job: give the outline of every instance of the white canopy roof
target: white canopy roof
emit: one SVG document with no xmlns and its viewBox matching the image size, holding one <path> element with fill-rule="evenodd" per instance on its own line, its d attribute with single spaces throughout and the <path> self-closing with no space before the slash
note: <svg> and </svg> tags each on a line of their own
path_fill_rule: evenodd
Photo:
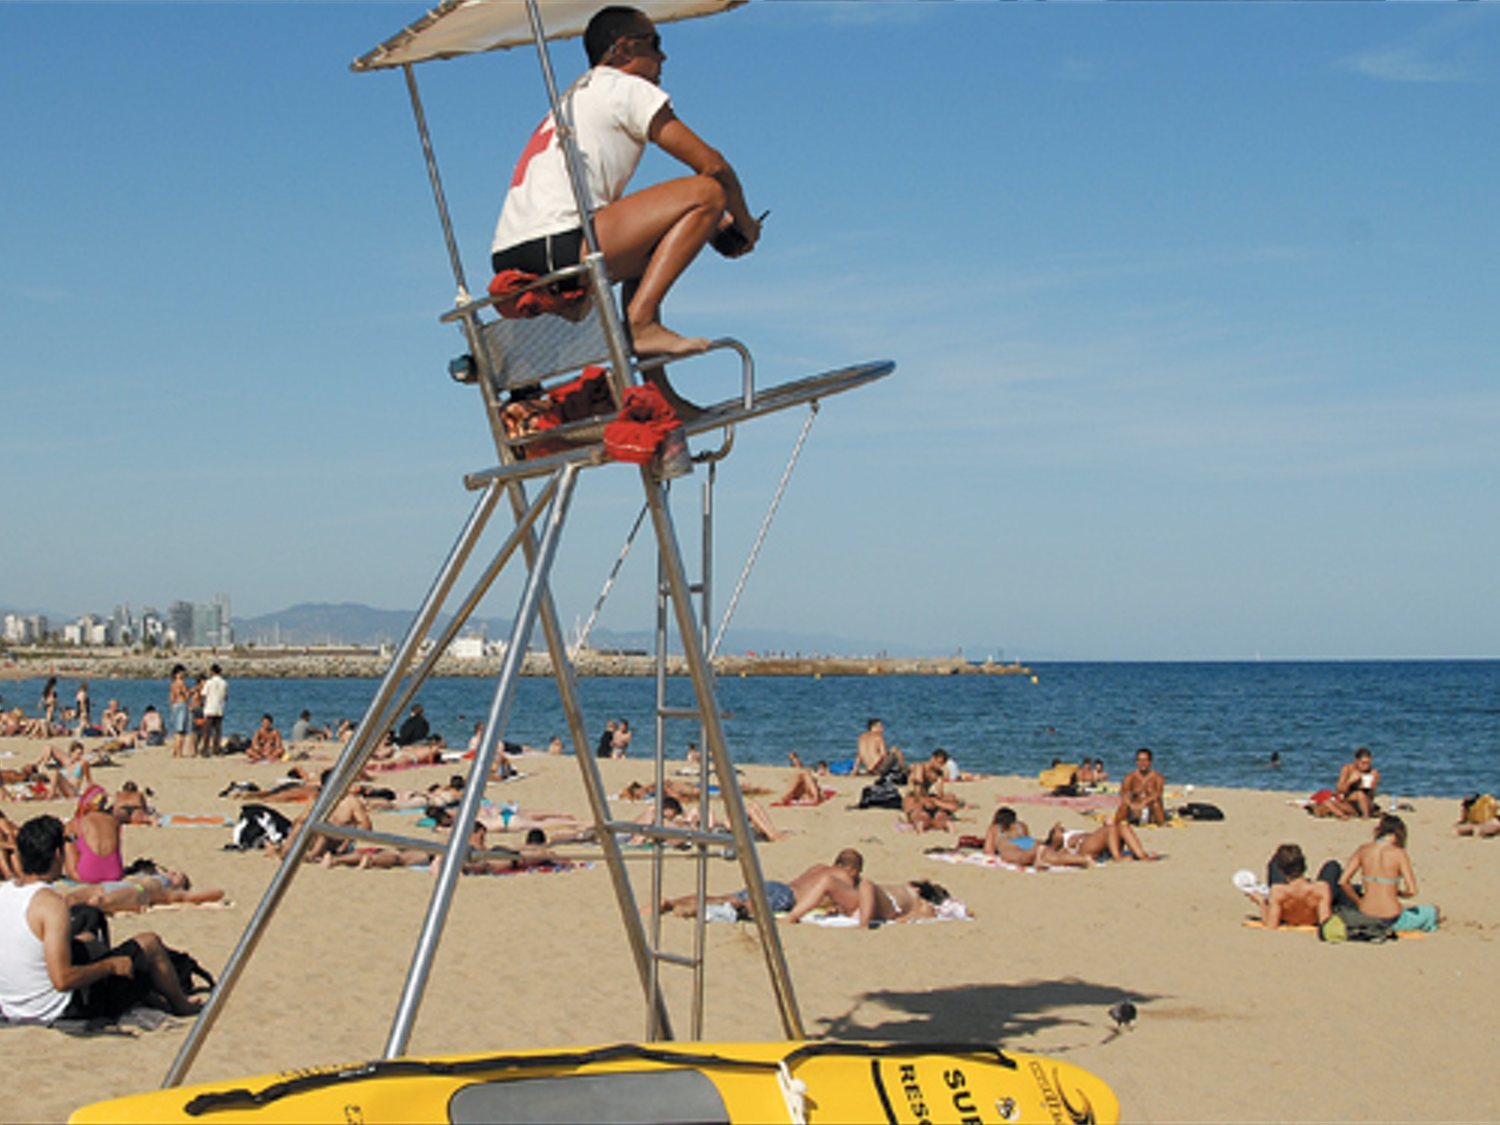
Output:
<svg viewBox="0 0 1500 1125">
<path fill-rule="evenodd" d="M 351 69 L 362 72 L 419 62 L 530 44 L 534 41 L 525 0 L 445 0 L 437 7 L 371 51 L 355 60 Z M 612 0 L 537 0 L 547 39 L 563 39 L 581 35 L 592 15 Z M 719 12 L 746 2 L 742 0 L 621 0 L 641 10 L 657 24 Z"/>
</svg>

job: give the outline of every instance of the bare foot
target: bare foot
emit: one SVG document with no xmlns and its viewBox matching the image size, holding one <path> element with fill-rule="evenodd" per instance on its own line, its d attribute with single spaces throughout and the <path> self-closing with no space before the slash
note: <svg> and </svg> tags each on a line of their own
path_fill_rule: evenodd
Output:
<svg viewBox="0 0 1500 1125">
<path fill-rule="evenodd" d="M 667 328 L 657 321 L 643 324 L 630 324 L 630 332 L 634 350 L 638 357 L 660 356 L 684 356 L 700 353 L 708 349 L 709 343 L 708 339 L 696 337 L 685 337 Z"/>
</svg>

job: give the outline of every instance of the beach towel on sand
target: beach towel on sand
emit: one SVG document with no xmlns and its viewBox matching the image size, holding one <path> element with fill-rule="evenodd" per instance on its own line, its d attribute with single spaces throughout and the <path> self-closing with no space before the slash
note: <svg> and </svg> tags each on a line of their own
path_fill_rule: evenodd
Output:
<svg viewBox="0 0 1500 1125">
<path fill-rule="evenodd" d="M 830 928 L 858 928 L 859 924 L 857 917 L 826 910 L 812 912 L 802 917 L 799 922 Z M 962 901 L 955 899 L 949 899 L 935 907 L 935 916 L 930 919 L 919 919 L 910 924 L 923 924 L 931 922 L 958 921 L 971 921 L 972 917 Z M 876 922 L 877 926 L 886 923 Z"/>
<path fill-rule="evenodd" d="M 1051 867 L 1021 866 L 1004 861 L 997 856 L 976 852 L 945 850 L 934 850 L 926 853 L 931 859 L 953 864 L 964 864 L 1032 874 L 1062 872 L 1077 872 L 1085 869 L 1076 867 Z"/>
<path fill-rule="evenodd" d="M 157 827 L 228 827 L 235 823 L 233 818 L 220 814 L 163 813 L 158 815 Z"/>
<path fill-rule="evenodd" d="M 1001 805 L 1023 804 L 1062 807 L 1079 811 L 1112 810 L 1119 805 L 1119 796 L 1111 794 L 1102 793 L 1077 796 L 1055 796 L 1048 794 L 1004 795 L 996 798 L 997 803 Z"/>
</svg>

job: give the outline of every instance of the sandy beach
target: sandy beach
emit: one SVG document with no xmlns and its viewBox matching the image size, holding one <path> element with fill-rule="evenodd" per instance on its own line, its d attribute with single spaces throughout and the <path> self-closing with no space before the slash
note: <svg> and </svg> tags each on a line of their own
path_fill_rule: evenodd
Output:
<svg viewBox="0 0 1500 1125">
<path fill-rule="evenodd" d="M 1378 945 L 1325 945 L 1308 933 L 1271 933 L 1243 926 L 1252 908 L 1230 883 L 1237 868 L 1262 870 L 1278 843 L 1299 841 L 1312 863 L 1345 858 L 1370 835 L 1369 823 L 1312 820 L 1283 793 L 1196 788 L 1192 797 L 1222 807 L 1225 821 L 1150 830 L 1144 840 L 1165 858 L 1080 872 L 1022 873 L 940 862 L 923 852 L 954 837 L 899 830 L 896 811 L 853 809 L 860 784 L 843 777 L 825 805 L 772 810 L 787 838 L 760 850 L 767 877 L 784 879 L 852 844 L 877 882 L 932 877 L 969 905 L 975 920 L 865 930 L 783 925 L 782 935 L 808 1034 L 852 1039 L 979 1040 L 1062 1057 L 1093 1070 L 1115 1088 L 1127 1121 L 1493 1120 L 1491 1065 L 1500 979 L 1500 842 L 1454 838 L 1457 800 L 1418 799 L 1406 817 L 1422 901 L 1440 903 L 1446 920 L 1440 933 Z M 640 1039 L 645 1015 L 606 871 L 600 863 L 579 871 L 463 879 L 412 1045 L 413 1054 L 572 1045 Z M 422 872 L 308 868 L 301 872 L 189 1078 L 219 1080 L 304 1065 L 371 1058 L 380 1054 L 432 880 Z M 4 1122 L 59 1121 L 80 1104 L 157 1086 L 184 1037 L 181 1023 L 147 1033 L 75 1038 L 37 1027 L 0 1030 L 12 1083 L 0 1107 Z M 124 852 L 187 870 L 197 887 L 223 886 L 234 904 L 223 908 L 172 908 L 114 918 L 115 941 L 148 928 L 218 972 L 275 868 L 263 856 L 225 851 L 226 828 L 127 827 Z M 780 1039 L 782 1034 L 752 926 L 711 924 L 705 1039 Z M 95 777 L 113 792 L 127 777 L 153 789 L 160 812 L 233 815 L 238 803 L 216 795 L 236 778 L 269 785 L 279 771 L 238 758 L 173 760 L 165 747 L 127 753 Z M 532 810 L 585 811 L 577 765 L 570 757 L 525 756 L 522 779 L 491 785 L 488 796 Z M 1035 778 L 997 777 L 961 785 L 971 807 L 955 832 L 981 834 L 1000 796 L 1041 796 Z M 1033 829 L 1091 823 L 1069 808 L 1016 805 Z M 611 792 L 652 777 L 649 761 L 602 762 Z M 455 771 L 446 765 L 386 775 L 393 788 L 422 787 Z M 42 811 L 68 817 L 70 802 L 14 802 L 4 808 L 17 823 Z M 45 742 L 0 739 L 7 767 L 39 756 Z M 1133 1030 L 1117 1031 L 1106 1009 L 1129 997 L 1141 1013 Z M 745 766 L 745 782 L 780 789 L 791 770 Z M 687 976 L 667 973 L 679 1026 L 687 1027 Z M 669 862 L 668 893 L 691 891 L 692 864 Z M 738 888 L 737 865 L 715 861 L 709 890 Z M 665 931 L 686 950 L 692 924 L 668 918 Z M 376 827 L 410 831 L 410 816 L 382 813 Z M 645 901 L 650 880 L 643 864 L 636 892 Z M 632 816 L 647 806 L 619 803 L 616 815 Z M 1169 792 L 1193 780 L 1168 776 Z"/>
</svg>

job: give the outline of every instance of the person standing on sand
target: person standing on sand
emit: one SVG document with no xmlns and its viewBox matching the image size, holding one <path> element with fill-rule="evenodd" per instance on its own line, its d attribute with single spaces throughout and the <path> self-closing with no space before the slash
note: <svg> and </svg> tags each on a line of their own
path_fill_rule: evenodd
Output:
<svg viewBox="0 0 1500 1125">
<path fill-rule="evenodd" d="M 39 704 L 42 720 L 42 724 L 35 737 L 51 737 L 57 710 L 57 676 L 50 676 L 45 683 L 40 698 Z"/>
<path fill-rule="evenodd" d="M 75 705 L 77 722 L 76 737 L 84 737 L 91 724 L 91 705 L 87 681 L 80 681 L 75 696 Z"/>
<path fill-rule="evenodd" d="M 184 756 L 186 739 L 190 728 L 189 706 L 191 693 L 187 680 L 186 668 L 178 662 L 171 670 L 169 686 L 169 716 L 168 725 L 172 735 L 172 756 L 176 758 Z"/>
<path fill-rule="evenodd" d="M 1138 824 L 1149 822 L 1158 826 L 1165 825 L 1164 790 L 1164 778 L 1153 767 L 1153 752 L 1148 748 L 1140 748 L 1136 754 L 1136 768 L 1125 776 L 1121 784 L 1121 801 L 1115 815 L 1115 820 Z"/>
<path fill-rule="evenodd" d="M 631 7 L 609 6 L 597 11 L 582 37 L 590 69 L 564 94 L 582 159 L 597 239 L 611 279 L 623 282 L 622 297 L 633 350 L 639 355 L 684 355 L 706 350 L 707 340 L 683 337 L 661 324 L 660 311 L 665 294 L 707 243 L 722 231 L 732 230 L 740 236 L 729 257 L 752 251 L 760 235 L 760 223 L 750 214 L 739 179 L 729 162 L 676 117 L 670 98 L 659 86 L 665 56 L 660 35 L 648 16 Z M 555 125 L 550 114 L 533 133 L 514 170 L 491 246 L 493 270 L 543 275 L 581 261 L 586 243 Z M 624 194 L 648 142 L 691 169 L 692 174 Z M 646 375 L 677 409 L 683 405 L 658 371 Z"/>
<path fill-rule="evenodd" d="M 228 691 L 228 685 L 222 673 L 221 667 L 216 663 L 210 667 L 210 677 L 203 685 L 203 709 L 204 721 L 198 744 L 198 755 L 210 757 L 217 756 L 221 751 L 223 724 Z"/>
</svg>

